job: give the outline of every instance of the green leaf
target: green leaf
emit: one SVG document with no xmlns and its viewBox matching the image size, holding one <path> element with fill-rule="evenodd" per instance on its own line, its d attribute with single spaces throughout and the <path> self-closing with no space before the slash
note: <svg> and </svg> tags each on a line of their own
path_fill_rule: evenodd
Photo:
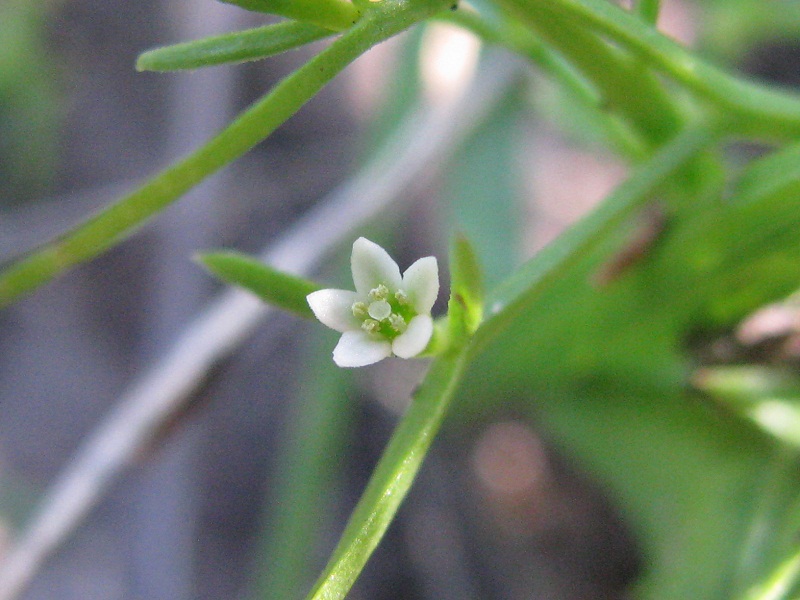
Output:
<svg viewBox="0 0 800 600">
<path fill-rule="evenodd" d="M 136 68 L 140 71 L 168 71 L 197 68 L 228 63 L 235 63 L 260 59 L 275 55 L 333 35 L 333 31 L 310 24 L 293 21 L 280 23 L 173 45 L 154 49 L 144 53 L 137 59 Z"/>
<path fill-rule="evenodd" d="M 451 281 L 451 295 L 449 321 L 451 334 L 456 334 L 463 326 L 468 334 L 474 333 L 483 319 L 483 283 L 482 270 L 475 252 L 467 238 L 461 234 L 457 234 L 452 242 L 450 271 Z"/>
<path fill-rule="evenodd" d="M 773 89 L 732 76 L 701 59 L 669 38 L 660 34 L 636 16 L 606 0 L 499 0 L 500 4 L 532 25 L 537 24 L 541 10 L 551 11 L 570 21 L 581 24 L 602 34 L 638 56 L 647 64 L 664 72 L 698 96 L 713 104 L 731 127 L 738 132 L 778 139 L 795 139 L 800 132 L 800 96 Z"/>
<path fill-rule="evenodd" d="M 336 31 L 342 31 L 354 25 L 360 17 L 360 12 L 353 3 L 343 0 L 221 0 L 248 10 L 281 16 L 316 25 Z"/>
<path fill-rule="evenodd" d="M 275 270 L 257 259 L 235 252 L 229 251 L 199 254 L 197 258 L 208 270 L 225 282 L 241 287 L 255 294 L 267 303 L 305 318 L 314 318 L 305 296 L 321 288 L 316 283 Z"/>
<path fill-rule="evenodd" d="M 706 331 L 732 326 L 765 303 L 781 299 L 794 291 L 800 284 L 800 263 L 797 258 L 800 247 L 800 144 L 794 144 L 756 161 L 748 166 L 733 189 L 730 199 L 723 205 L 711 206 L 672 227 L 660 250 L 659 274 L 653 284 L 665 293 L 672 289 L 682 288 L 686 291 L 675 303 L 683 305 L 693 323 Z"/>
<path fill-rule="evenodd" d="M 636 3 L 636 12 L 641 19 L 647 24 L 655 26 L 658 19 L 660 8 L 660 0 L 638 0 Z"/>
<path fill-rule="evenodd" d="M 795 447 L 800 447 L 800 379 L 790 371 L 757 365 L 739 365 L 737 366 L 719 366 L 702 368 L 693 379 L 693 383 L 700 389 L 744 415 L 769 434 Z"/>
<path fill-rule="evenodd" d="M 433 361 L 426 377 L 394 433 L 341 537 L 340 541 L 329 562 L 309 596 L 308 600 L 339 600 L 344 598 L 384 534 L 409 490 L 425 456 L 444 418 L 464 370 L 466 359 L 466 340 L 462 339 Z"/>
<path fill-rule="evenodd" d="M 315 57 L 283 80 L 214 138 L 182 160 L 168 168 L 125 197 L 93 216 L 77 227 L 0 271 L 0 309 L 24 294 L 32 291 L 71 267 L 91 259 L 120 242 L 194 186 L 256 145 L 294 114 L 329 81 L 354 60 L 376 44 L 389 38 L 444 8 L 445 2 L 431 0 L 420 4 L 386 5 L 379 3 L 353 27 Z"/>
<path fill-rule="evenodd" d="M 490 315 L 476 333 L 474 347 L 476 351 L 484 344 L 508 327 L 517 316 L 529 310 L 536 300 L 563 272 L 591 254 L 609 239 L 610 235 L 651 200 L 670 178 L 701 152 L 711 141 L 710 133 L 704 131 L 688 130 L 677 136 L 636 171 L 633 176 L 622 184 L 594 211 L 564 233 L 550 245 L 546 247 L 491 294 L 487 302 Z"/>
<path fill-rule="evenodd" d="M 793 591 L 796 595 L 796 589 L 797 585 L 800 580 L 800 552 L 796 552 L 787 559 L 771 574 L 767 580 L 752 589 L 747 595 L 745 600 L 788 600 L 789 596 Z"/>
<path fill-rule="evenodd" d="M 518 266 L 523 224 L 520 188 L 519 154 L 522 150 L 520 131 L 525 130 L 520 90 L 515 85 L 461 146 L 451 161 L 441 193 L 442 212 L 450 230 L 462 232 L 469 240 L 483 267 L 484 285 L 490 288 L 504 279 Z"/>
</svg>

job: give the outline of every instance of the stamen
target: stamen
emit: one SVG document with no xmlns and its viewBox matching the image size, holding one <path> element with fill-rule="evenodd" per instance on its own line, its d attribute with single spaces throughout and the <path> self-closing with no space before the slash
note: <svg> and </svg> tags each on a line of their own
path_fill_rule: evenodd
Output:
<svg viewBox="0 0 800 600">
<path fill-rule="evenodd" d="M 399 290 L 395 293 L 395 297 L 397 301 L 401 306 L 409 304 L 408 303 L 408 298 L 406 294 L 403 290 Z"/>
<path fill-rule="evenodd" d="M 397 314 L 391 314 L 388 318 L 391 328 L 398 333 L 404 333 L 407 328 L 407 324 L 401 315 Z"/>
<path fill-rule="evenodd" d="M 366 318 L 368 314 L 368 307 L 366 303 L 358 301 L 352 305 L 351 310 L 354 317 L 361 319 Z"/>
<path fill-rule="evenodd" d="M 367 319 L 362 323 L 361 328 L 368 333 L 378 333 L 380 325 L 376 320 L 371 319 Z"/>
<path fill-rule="evenodd" d="M 389 290 L 384 284 L 380 284 L 370 291 L 368 295 L 371 300 L 375 301 L 382 300 L 386 300 L 389 295 Z"/>
</svg>

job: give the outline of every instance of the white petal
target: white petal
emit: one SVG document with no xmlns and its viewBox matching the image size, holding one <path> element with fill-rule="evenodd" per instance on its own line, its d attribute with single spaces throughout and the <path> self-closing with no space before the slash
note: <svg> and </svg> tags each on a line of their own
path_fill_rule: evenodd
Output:
<svg viewBox="0 0 800 600">
<path fill-rule="evenodd" d="M 365 296 L 380 283 L 388 287 L 390 291 L 397 291 L 402 281 L 398 265 L 383 248 L 361 236 L 354 242 L 351 257 L 351 268 L 356 290 L 360 295 Z"/>
<path fill-rule="evenodd" d="M 425 349 L 431 338 L 433 331 L 433 319 L 428 315 L 418 315 L 409 322 L 407 330 L 393 341 L 392 346 L 392 350 L 394 354 L 402 358 L 410 358 L 419 354 Z"/>
<path fill-rule="evenodd" d="M 359 296 L 354 292 L 346 290 L 330 289 L 324 289 L 312 293 L 307 296 L 307 302 L 317 318 L 325 325 L 340 332 L 359 330 L 361 322 L 352 314 L 352 304 L 358 300 Z"/>
<path fill-rule="evenodd" d="M 364 331 L 352 331 L 343 333 L 333 352 L 333 360 L 339 367 L 360 367 L 369 365 L 391 356 L 391 343 L 385 340 L 376 340 L 372 338 Z"/>
<path fill-rule="evenodd" d="M 435 257 L 430 256 L 419 259 L 408 268 L 403 275 L 402 288 L 417 313 L 422 314 L 429 314 L 437 298 L 439 290 L 438 264 Z"/>
</svg>

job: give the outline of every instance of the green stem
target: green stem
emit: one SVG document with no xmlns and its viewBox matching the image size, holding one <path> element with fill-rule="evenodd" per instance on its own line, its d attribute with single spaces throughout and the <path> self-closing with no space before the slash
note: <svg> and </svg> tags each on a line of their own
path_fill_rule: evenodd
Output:
<svg viewBox="0 0 800 600">
<path fill-rule="evenodd" d="M 434 360 L 424 381 L 391 439 L 342 535 L 341 540 L 327 566 L 309 595 L 307 600 L 339 600 L 345 597 L 388 527 L 406 495 L 441 424 L 463 374 L 467 356 L 466 345 L 458 345 Z"/>
<path fill-rule="evenodd" d="M 594 88 L 567 62 L 528 30 L 514 21 L 509 21 L 499 26 L 490 23 L 474 10 L 469 8 L 460 7 L 455 11 L 446 11 L 436 16 L 438 20 L 452 23 L 470 31 L 487 43 L 502 46 L 526 58 L 560 83 L 585 103 L 597 105 L 599 98 Z"/>
<path fill-rule="evenodd" d="M 524 11 L 518 10 L 519 0 L 499 0 L 513 13 L 518 14 L 528 26 L 535 30 L 550 44 L 558 50 L 595 84 L 608 108 L 618 113 L 629 122 L 646 146 L 657 147 L 672 137 L 681 127 L 682 117 L 659 81 L 637 61 L 631 60 L 561 11 L 550 9 L 550 3 L 536 0 L 520 0 L 528 2 L 527 7 L 536 3 L 535 10 Z"/>
<path fill-rule="evenodd" d="M 603 99 L 595 87 L 562 56 L 516 20 L 507 19 L 504 23 L 497 25 L 490 23 L 477 12 L 468 8 L 461 8 L 456 11 L 447 11 L 437 15 L 437 19 L 455 24 L 470 31 L 487 43 L 502 46 L 518 54 L 537 66 L 559 84 L 581 104 L 588 114 L 605 134 L 611 146 L 621 154 L 634 160 L 642 157 L 643 151 L 641 142 L 626 124 L 607 112 L 603 103 Z"/>
<path fill-rule="evenodd" d="M 556 11 L 577 24 L 581 24 L 607 36 L 667 74 L 702 98 L 711 103 L 728 118 L 731 130 L 743 134 L 784 140 L 795 139 L 800 133 L 800 97 L 738 79 L 707 63 L 628 12 L 605 0 L 500 0 L 501 3 L 530 23 L 535 23 L 541 10 Z"/>
<path fill-rule="evenodd" d="M 376 3 L 374 9 L 366 13 L 358 23 L 322 52 L 278 84 L 269 94 L 249 108 L 230 125 L 205 145 L 152 179 L 140 188 L 60 238 L 43 247 L 0 273 L 0 307 L 7 305 L 22 295 L 35 289 L 69 268 L 92 258 L 118 243 L 201 181 L 255 146 L 295 113 L 329 81 L 355 59 L 370 48 L 442 9 L 446 3 L 433 0 L 418 2 Z"/>
</svg>

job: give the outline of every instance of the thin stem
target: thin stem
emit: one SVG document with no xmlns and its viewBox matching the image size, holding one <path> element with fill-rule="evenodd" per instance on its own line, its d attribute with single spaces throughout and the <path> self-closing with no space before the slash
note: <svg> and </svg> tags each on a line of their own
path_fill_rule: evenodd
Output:
<svg viewBox="0 0 800 600">
<path fill-rule="evenodd" d="M 549 44 L 556 48 L 596 86 L 607 109 L 615 112 L 628 122 L 646 147 L 656 147 L 673 137 L 681 127 L 683 119 L 672 100 L 666 93 L 660 82 L 638 62 L 621 53 L 561 11 L 551 10 L 549 3 L 537 4 L 535 11 L 526 12 L 518 11 L 525 23 L 540 34 Z M 501 0 L 513 11 L 517 0 Z M 532 4 L 538 0 L 527 0 Z"/>
<path fill-rule="evenodd" d="M 327 566 L 309 595 L 307 600 L 340 600 L 345 597 L 387 529 L 413 482 L 425 456 L 440 427 L 467 364 L 467 345 L 461 345 L 435 359 L 423 383 L 395 431 L 342 535 L 341 540 Z"/>
<path fill-rule="evenodd" d="M 778 91 L 731 76 L 697 57 L 681 46 L 644 23 L 635 16 L 605 0 L 500 0 L 502 4 L 531 23 L 535 23 L 540 10 L 556 11 L 578 24 L 582 24 L 607 36 L 649 62 L 716 107 L 728 119 L 731 129 L 740 133 L 778 139 L 795 139 L 800 133 L 800 99 L 797 95 Z"/>
<path fill-rule="evenodd" d="M 121 472 L 139 455 L 162 425 L 173 421 L 185 405 L 187 396 L 201 384 L 209 371 L 238 347 L 256 325 L 271 313 L 271 308 L 244 292 L 232 290 L 220 295 L 184 332 L 162 360 L 131 384 L 119 400 L 116 408 L 87 438 L 47 494 L 31 522 L 0 564 L 0 600 L 12 600 L 19 596 L 48 557 L 66 540 Z M 488 63 L 486 73 L 453 105 L 447 103 L 413 111 L 383 148 L 357 177 L 335 191 L 260 255 L 263 261 L 281 270 L 301 274 L 309 274 L 325 256 L 379 214 L 383 214 L 403 197 L 406 190 L 425 181 L 435 169 L 447 161 L 454 150 L 516 81 L 516 71 Z"/>
<path fill-rule="evenodd" d="M 440 9 L 440 3 L 429 2 L 421 3 L 404 3 L 385 7 L 380 2 L 353 27 L 327 48 L 277 85 L 270 93 L 247 110 L 218 135 L 186 158 L 161 173 L 134 192 L 96 215 L 61 238 L 43 247 L 28 257 L 0 272 L 0 308 L 40 286 L 72 266 L 91 259 L 122 240 L 201 181 L 255 146 L 295 113 L 329 81 L 356 58 L 378 43 L 389 38 Z"/>
<path fill-rule="evenodd" d="M 437 19 L 455 24 L 470 31 L 487 43 L 502 46 L 524 57 L 540 68 L 580 103 L 605 134 L 613 148 L 623 155 L 633 159 L 642 158 L 642 145 L 627 125 L 608 113 L 603 104 L 603 98 L 594 85 L 560 54 L 516 21 L 508 19 L 499 26 L 489 22 L 474 10 L 468 7 L 461 7 L 456 11 L 447 11 L 438 15 Z"/>
</svg>

